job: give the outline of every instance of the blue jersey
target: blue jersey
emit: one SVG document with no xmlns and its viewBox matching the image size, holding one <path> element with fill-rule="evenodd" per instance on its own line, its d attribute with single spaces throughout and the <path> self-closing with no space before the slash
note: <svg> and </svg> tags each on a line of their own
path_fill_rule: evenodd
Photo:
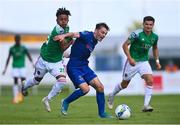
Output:
<svg viewBox="0 0 180 125">
<path fill-rule="evenodd" d="M 94 72 L 88 65 L 89 62 L 88 59 L 90 57 L 91 53 L 94 49 L 98 41 L 95 38 L 93 32 L 90 32 L 86 31 L 84 32 L 80 32 L 80 37 L 76 39 L 74 43 L 71 48 L 70 60 L 69 61 L 67 65 L 67 71 L 68 75 L 76 88 L 78 88 L 80 84 L 85 82 L 89 84 L 91 80 L 98 76 L 94 73 Z"/>
<path fill-rule="evenodd" d="M 71 48 L 70 61 L 69 59 L 68 66 L 70 66 L 77 67 L 85 65 L 88 65 L 89 62 L 88 59 L 90 57 L 91 53 L 94 49 L 96 44 L 97 44 L 98 41 L 95 38 L 93 32 L 83 31 L 85 32 L 80 32 L 80 37 L 76 39 L 74 43 Z"/>
</svg>

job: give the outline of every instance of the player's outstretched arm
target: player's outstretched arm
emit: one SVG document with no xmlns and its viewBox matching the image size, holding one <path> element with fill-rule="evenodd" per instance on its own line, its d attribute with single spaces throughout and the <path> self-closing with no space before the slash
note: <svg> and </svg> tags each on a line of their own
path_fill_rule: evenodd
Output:
<svg viewBox="0 0 180 125">
<path fill-rule="evenodd" d="M 53 38 L 54 41 L 58 41 L 62 42 L 66 37 L 77 38 L 81 37 L 80 36 L 79 32 L 70 32 L 72 33 L 61 34 L 63 35 L 58 35 Z"/>
<path fill-rule="evenodd" d="M 6 61 L 5 67 L 2 73 L 2 75 L 5 75 L 8 65 L 10 60 L 11 55 L 10 52 Z"/>
</svg>

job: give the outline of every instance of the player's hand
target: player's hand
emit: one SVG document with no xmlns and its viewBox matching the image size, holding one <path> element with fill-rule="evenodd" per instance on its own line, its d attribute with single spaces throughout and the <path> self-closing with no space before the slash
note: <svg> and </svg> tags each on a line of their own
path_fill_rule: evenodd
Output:
<svg viewBox="0 0 180 125">
<path fill-rule="evenodd" d="M 60 41 L 60 42 L 64 40 L 65 36 L 62 34 L 63 35 L 58 35 L 53 38 L 54 41 Z"/>
<path fill-rule="evenodd" d="M 133 58 L 129 58 L 128 60 L 131 66 L 135 66 L 136 63 L 134 59 Z"/>
<path fill-rule="evenodd" d="M 159 71 L 161 68 L 161 64 L 156 62 L 156 67 Z"/>
</svg>

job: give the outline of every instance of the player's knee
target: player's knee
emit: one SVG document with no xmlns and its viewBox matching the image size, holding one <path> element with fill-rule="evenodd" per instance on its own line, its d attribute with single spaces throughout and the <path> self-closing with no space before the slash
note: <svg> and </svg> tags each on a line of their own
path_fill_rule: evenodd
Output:
<svg viewBox="0 0 180 125">
<path fill-rule="evenodd" d="M 60 83 L 65 84 L 66 82 L 66 76 L 62 75 L 64 76 L 58 77 L 57 82 Z"/>
<path fill-rule="evenodd" d="M 101 85 L 97 87 L 97 91 L 100 92 L 104 92 L 104 87 L 105 86 Z"/>
<path fill-rule="evenodd" d="M 147 80 L 146 83 L 148 86 L 152 86 L 153 84 L 153 80 Z"/>
<path fill-rule="evenodd" d="M 129 83 L 129 81 L 124 81 L 124 79 L 121 83 L 121 85 L 122 89 L 128 88 L 127 87 Z"/>
<path fill-rule="evenodd" d="M 85 96 L 85 94 L 86 94 L 90 91 L 90 87 L 86 87 L 82 89 L 82 90 Z"/>
<path fill-rule="evenodd" d="M 154 85 L 153 84 L 153 80 L 154 79 L 150 78 L 145 80 L 147 85 L 150 86 Z"/>
</svg>

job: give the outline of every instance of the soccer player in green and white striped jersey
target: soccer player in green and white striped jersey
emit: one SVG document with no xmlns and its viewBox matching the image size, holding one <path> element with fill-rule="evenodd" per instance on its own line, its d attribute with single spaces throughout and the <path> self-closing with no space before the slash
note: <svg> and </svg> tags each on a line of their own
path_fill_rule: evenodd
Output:
<svg viewBox="0 0 180 125">
<path fill-rule="evenodd" d="M 155 20 L 154 18 L 150 16 L 145 16 L 143 22 L 143 29 L 139 29 L 131 33 L 130 35 L 123 45 L 123 49 L 125 54 L 127 58 L 127 60 L 124 67 L 123 75 L 123 79 L 121 83 L 116 85 L 113 91 L 109 94 L 108 101 L 108 106 L 111 110 L 113 108 L 114 98 L 115 95 L 120 91 L 126 88 L 136 73 L 139 73 L 146 83 L 145 92 L 144 105 L 142 111 L 147 112 L 152 112 L 153 110 L 153 108 L 149 105 L 151 99 L 152 93 L 153 83 L 152 70 L 150 65 L 148 61 L 149 58 L 148 53 L 150 48 L 152 47 L 153 49 L 153 54 L 156 61 L 156 65 L 157 69 L 160 69 L 161 67 L 159 60 L 158 47 L 157 48 L 158 36 L 152 31 L 154 24 Z M 130 44 L 130 50 L 128 47 Z"/>
<path fill-rule="evenodd" d="M 48 39 L 42 46 L 40 52 L 40 56 L 37 61 L 35 65 L 35 69 L 34 78 L 27 80 L 24 85 L 22 89 L 22 92 L 25 96 L 27 93 L 27 89 L 35 85 L 38 85 L 43 78 L 46 73 L 48 72 L 53 76 L 55 77 L 57 81 L 56 82 L 53 86 L 52 89 L 47 96 L 42 99 L 42 101 L 44 105 L 46 110 L 49 112 L 51 111 L 50 105 L 49 104 L 50 100 L 60 92 L 65 84 L 66 84 L 66 76 L 64 68 L 62 59 L 63 57 L 63 53 L 72 43 L 72 38 L 66 38 L 65 41 L 62 42 L 53 40 L 53 37 L 57 35 L 67 33 L 69 32 L 69 28 L 68 23 L 69 21 L 70 11 L 65 9 L 66 8 L 59 8 L 57 11 L 56 15 L 57 19 L 56 18 L 57 24 L 53 29 L 51 33 L 48 37 Z"/>
</svg>

